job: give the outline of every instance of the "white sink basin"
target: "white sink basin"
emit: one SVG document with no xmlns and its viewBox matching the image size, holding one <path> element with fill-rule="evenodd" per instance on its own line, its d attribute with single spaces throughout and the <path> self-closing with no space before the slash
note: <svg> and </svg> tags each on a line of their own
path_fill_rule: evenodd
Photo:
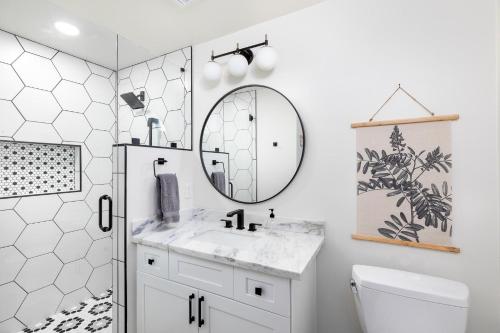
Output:
<svg viewBox="0 0 500 333">
<path fill-rule="evenodd" d="M 222 231 L 214 230 L 210 230 L 199 235 L 193 238 L 196 240 L 202 242 L 231 247 L 236 248 L 245 248 L 250 246 L 259 238 L 254 235 L 246 235 L 237 233 L 233 233 Z"/>
</svg>

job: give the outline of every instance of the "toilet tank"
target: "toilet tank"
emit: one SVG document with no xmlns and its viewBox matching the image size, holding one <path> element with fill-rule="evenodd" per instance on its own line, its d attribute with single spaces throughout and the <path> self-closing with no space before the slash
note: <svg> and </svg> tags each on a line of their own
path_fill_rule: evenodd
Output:
<svg viewBox="0 0 500 333">
<path fill-rule="evenodd" d="M 463 283 L 436 277 L 408 272 L 378 267 L 359 265 L 353 265 L 351 284 L 362 328 L 365 333 L 464 333 L 466 329 L 469 303 L 469 291 L 467 286 Z"/>
</svg>

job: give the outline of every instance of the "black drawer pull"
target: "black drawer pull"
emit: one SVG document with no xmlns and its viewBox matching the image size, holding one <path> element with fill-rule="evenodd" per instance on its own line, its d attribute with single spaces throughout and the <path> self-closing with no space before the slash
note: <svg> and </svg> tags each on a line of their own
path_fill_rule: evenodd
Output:
<svg viewBox="0 0 500 333">
<path fill-rule="evenodd" d="M 154 259 L 150 258 L 149 260 L 148 258 L 148 264 L 150 265 L 154 265 L 152 264 L 156 261 Z"/>
<path fill-rule="evenodd" d="M 259 296 L 263 295 L 262 294 L 262 290 L 263 291 L 261 287 L 256 287 L 255 290 L 255 294 Z"/>
<path fill-rule="evenodd" d="M 195 297 L 195 294 L 191 294 L 189 297 L 189 324 L 190 324 L 195 321 L 195 317 L 192 314 L 192 301 Z"/>
<path fill-rule="evenodd" d="M 204 296 L 202 296 L 198 298 L 198 327 L 201 328 L 205 323 L 204 319 L 201 318 L 202 307 L 202 303 L 205 299 L 204 300 Z"/>
</svg>

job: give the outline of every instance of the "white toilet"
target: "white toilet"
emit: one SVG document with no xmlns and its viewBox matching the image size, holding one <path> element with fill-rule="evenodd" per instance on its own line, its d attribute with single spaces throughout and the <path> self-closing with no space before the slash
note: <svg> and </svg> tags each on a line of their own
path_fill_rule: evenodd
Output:
<svg viewBox="0 0 500 333">
<path fill-rule="evenodd" d="M 437 277 L 378 267 L 359 265 L 353 265 L 351 287 L 353 292 L 359 317 L 364 333 L 464 333 L 466 330 L 469 295 L 468 287 L 462 283 Z"/>
</svg>

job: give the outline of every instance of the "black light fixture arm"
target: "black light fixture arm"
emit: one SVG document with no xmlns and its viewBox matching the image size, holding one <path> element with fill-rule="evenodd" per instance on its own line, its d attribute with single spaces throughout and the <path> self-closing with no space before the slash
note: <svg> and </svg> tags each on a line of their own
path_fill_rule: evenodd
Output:
<svg viewBox="0 0 500 333">
<path fill-rule="evenodd" d="M 265 36 L 265 41 L 260 43 L 255 44 L 241 48 L 239 48 L 239 43 L 237 43 L 237 46 L 235 50 L 215 55 L 214 54 L 213 50 L 212 52 L 211 59 L 212 61 L 218 58 L 230 55 L 245 53 L 246 51 L 250 51 L 251 53 L 251 49 L 262 46 L 266 46 L 269 45 L 267 34 Z"/>
</svg>

